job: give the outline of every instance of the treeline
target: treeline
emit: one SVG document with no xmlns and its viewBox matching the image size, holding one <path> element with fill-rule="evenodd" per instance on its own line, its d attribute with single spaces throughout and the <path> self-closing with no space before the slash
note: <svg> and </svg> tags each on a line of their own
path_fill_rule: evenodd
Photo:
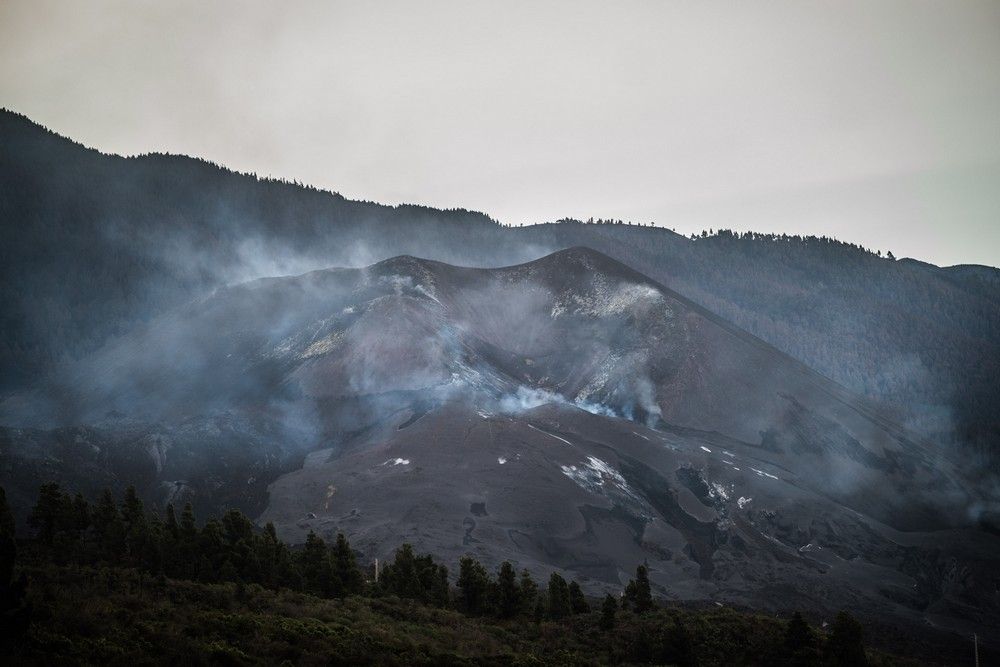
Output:
<svg viewBox="0 0 1000 667">
<path fill-rule="evenodd" d="M 292 548 L 278 538 L 272 522 L 259 531 L 240 510 L 230 509 L 220 519 L 211 518 L 199 527 L 190 503 L 178 515 L 169 503 L 162 518 L 155 512 L 147 512 L 134 487 L 129 486 L 119 502 L 108 489 L 92 504 L 81 493 L 70 494 L 54 482 L 42 485 L 27 522 L 34 531 L 32 546 L 38 556 L 60 565 L 100 565 L 134 568 L 146 574 L 209 583 L 230 582 L 291 589 L 323 598 L 341 598 L 353 595 L 393 596 L 439 607 L 450 607 L 472 616 L 504 618 L 525 617 L 556 620 L 590 611 L 590 605 L 577 581 L 567 581 L 557 573 L 552 573 L 543 591 L 526 569 L 518 574 L 511 563 L 504 561 L 494 575 L 473 557 L 461 558 L 454 593 L 451 588 L 448 568 L 429 555 L 416 555 L 411 544 L 403 544 L 387 564 L 362 566 L 343 533 L 329 544 L 311 530 L 301 548 Z M 615 609 L 626 608 L 641 614 L 654 608 L 647 569 L 641 564 L 623 593 L 621 603 L 609 595 L 603 607 L 607 626 L 613 627 Z"/>
<path fill-rule="evenodd" d="M 189 505 L 178 516 L 169 504 L 163 518 L 145 509 L 134 488 L 127 488 L 120 502 L 107 490 L 94 504 L 51 483 L 43 485 L 28 521 L 34 536 L 21 542 L 25 552 L 20 559 L 34 567 L 78 568 L 91 567 L 104 574 L 109 597 L 118 579 L 136 582 L 139 593 L 161 601 L 172 580 L 199 582 L 203 585 L 235 584 L 237 599 L 247 600 L 251 590 L 293 590 L 323 599 L 345 598 L 411 602 L 425 608 L 449 609 L 482 623 L 515 622 L 515 627 L 571 622 L 566 631 L 579 632 L 588 627 L 608 637 L 608 662 L 698 664 L 698 646 L 711 641 L 685 623 L 680 615 L 667 615 L 653 600 L 647 568 L 641 564 L 619 598 L 608 594 L 594 610 L 578 583 L 553 572 L 543 591 L 526 569 L 518 573 L 510 562 L 503 562 L 494 575 L 472 557 L 461 558 L 454 589 L 450 584 L 448 568 L 428 555 L 417 555 L 410 544 L 402 544 L 391 561 L 380 566 L 362 566 L 342 533 L 329 545 L 312 531 L 303 546 L 293 549 L 278 539 L 271 523 L 259 531 L 243 513 L 232 509 L 220 519 L 211 518 L 199 527 Z M 778 640 L 767 643 L 756 637 L 751 648 L 773 664 L 867 665 L 860 623 L 841 612 L 826 638 L 815 631 L 796 613 Z M 0 613 L 6 632 L 0 656 L 25 637 L 34 612 L 28 598 L 30 583 L 15 568 L 18 547 L 13 519 L 0 487 Z"/>
<path fill-rule="evenodd" d="M 691 240 L 708 239 L 718 242 L 744 241 L 758 243 L 762 242 L 807 245 L 816 245 L 820 244 L 834 247 L 840 250 L 847 250 L 877 257 L 883 257 L 881 250 L 872 250 L 858 244 L 841 241 L 832 237 L 808 235 L 765 233 L 750 231 L 742 232 L 725 229 L 714 230 L 710 229 L 689 235 Z M 891 251 L 886 251 L 885 257 L 894 261 L 895 257 Z"/>
<path fill-rule="evenodd" d="M 656 224 L 651 221 L 647 223 L 618 219 L 607 219 L 591 217 L 584 221 L 573 218 L 562 218 L 556 221 L 556 224 L 567 225 L 579 225 L 583 224 L 590 225 L 606 226 L 610 225 L 619 226 L 623 225 L 627 226 L 650 227 L 654 227 Z"/>
</svg>

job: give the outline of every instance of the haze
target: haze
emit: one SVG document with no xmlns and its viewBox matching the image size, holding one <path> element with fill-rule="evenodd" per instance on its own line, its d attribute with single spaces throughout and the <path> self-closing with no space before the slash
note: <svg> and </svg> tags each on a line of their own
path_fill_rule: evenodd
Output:
<svg viewBox="0 0 1000 667">
<path fill-rule="evenodd" d="M 506 223 L 528 224 L 570 216 L 615 218 L 664 225 L 685 233 L 712 228 L 826 235 L 941 264 L 1000 264 L 1000 2 L 545 3 L 257 3 L 53 2 L 6 0 L 0 7 L 0 104 L 103 151 L 130 154 L 158 151 L 200 156 L 236 169 L 299 180 L 361 199 L 480 209 Z"/>
</svg>

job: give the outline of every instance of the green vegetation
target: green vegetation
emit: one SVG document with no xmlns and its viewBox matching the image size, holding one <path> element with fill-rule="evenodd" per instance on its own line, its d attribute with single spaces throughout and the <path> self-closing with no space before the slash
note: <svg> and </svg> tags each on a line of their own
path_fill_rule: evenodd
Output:
<svg viewBox="0 0 1000 667">
<path fill-rule="evenodd" d="M 502 563 L 495 577 L 473 558 L 462 558 L 455 589 L 450 588 L 447 568 L 404 544 L 375 577 L 375 569 L 363 569 L 342 534 L 331 546 L 312 533 L 302 547 L 293 549 L 276 538 L 272 525 L 259 532 L 243 514 L 234 510 L 199 527 L 189 507 L 177 518 L 169 505 L 164 519 L 145 511 L 133 489 L 127 489 L 120 503 L 107 491 L 94 506 L 47 483 L 29 519 L 35 538 L 16 543 L 13 520 L 0 489 L 0 596 L 5 630 L 0 659 L 9 664 L 332 664 L 445 665 L 638 664 L 717 665 L 742 664 L 805 665 L 889 664 L 886 656 L 865 652 L 859 623 L 845 613 L 838 616 L 829 637 L 816 633 L 800 615 L 790 622 L 726 609 L 697 610 L 658 606 L 651 598 L 646 567 L 640 565 L 621 603 L 609 594 L 594 611 L 579 585 L 553 573 L 544 592 L 525 570 L 518 576 L 510 563 Z"/>
</svg>

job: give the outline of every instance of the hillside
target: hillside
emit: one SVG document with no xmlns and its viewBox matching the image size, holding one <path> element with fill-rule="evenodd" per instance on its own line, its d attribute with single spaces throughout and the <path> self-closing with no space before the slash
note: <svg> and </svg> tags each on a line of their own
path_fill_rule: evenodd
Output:
<svg viewBox="0 0 1000 667">
<path fill-rule="evenodd" d="M 1000 272 L 988 267 L 940 268 L 914 261 L 892 261 L 851 245 L 827 239 L 721 233 L 688 239 L 663 229 L 608 222 L 593 224 L 569 221 L 518 228 L 505 228 L 480 213 L 358 202 L 301 185 L 237 174 L 203 161 L 165 154 L 128 158 L 100 154 L 54 134 L 7 110 L 0 112 L 0 372 L 1 391 L 18 391 L 66 361 L 79 358 L 158 314 L 225 285 L 252 278 L 336 266 L 359 266 L 404 253 L 469 266 L 502 266 L 532 259 L 562 248 L 585 245 L 616 258 L 795 357 L 826 376 L 893 407 L 911 428 L 947 446 L 954 442 L 992 462 L 1000 435 L 1000 392 L 994 379 L 1000 371 Z"/>
<path fill-rule="evenodd" d="M 1000 614 L 993 591 L 997 535 L 990 533 L 990 488 L 977 483 L 966 461 L 909 432 L 881 409 L 648 277 L 592 249 L 570 248 L 524 264 L 492 269 L 467 268 L 403 255 L 360 269 L 331 269 L 234 285 L 153 319 L 27 391 L 4 400 L 2 423 L 35 425 L 0 430 L 0 481 L 22 513 L 36 486 L 51 479 L 92 495 L 108 484 L 132 483 L 155 505 L 188 502 L 216 513 L 236 505 L 292 543 L 303 543 L 311 531 L 329 540 L 342 531 L 368 559 L 387 558 L 403 539 L 453 565 L 470 552 L 492 568 L 507 559 L 541 577 L 560 571 L 595 595 L 622 586 L 630 564 L 646 561 L 653 586 L 663 596 L 781 610 L 808 598 L 816 614 L 844 606 L 882 617 L 971 631 L 991 624 Z"/>
</svg>

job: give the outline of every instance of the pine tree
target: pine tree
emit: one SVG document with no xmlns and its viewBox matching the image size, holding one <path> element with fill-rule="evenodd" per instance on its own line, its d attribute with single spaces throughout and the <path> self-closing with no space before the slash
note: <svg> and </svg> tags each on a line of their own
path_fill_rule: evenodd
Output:
<svg viewBox="0 0 1000 667">
<path fill-rule="evenodd" d="M 363 587 L 363 578 L 360 570 L 357 565 L 355 556 L 343 533 L 338 533 L 333 550 L 333 559 L 334 577 L 339 587 L 337 593 L 339 597 L 359 594 Z"/>
<path fill-rule="evenodd" d="M 126 488 L 121 508 L 121 515 L 124 527 L 125 547 L 125 556 L 128 562 L 135 565 L 140 564 L 145 545 L 147 534 L 146 518 L 142 502 L 137 493 L 135 487 L 130 485 Z"/>
<path fill-rule="evenodd" d="M 544 597 L 539 595 L 537 598 L 532 615 L 535 622 L 540 623 L 544 618 L 546 614 L 546 609 Z"/>
<path fill-rule="evenodd" d="M 635 589 L 635 595 L 634 600 L 636 612 L 641 614 L 652 609 L 654 607 L 651 595 L 650 583 L 648 575 L 648 568 L 644 565 L 639 565 L 636 570 Z"/>
<path fill-rule="evenodd" d="M 0 487 L 0 630 L 0 647 L 4 647 L 20 640 L 26 634 L 30 620 L 30 607 L 26 604 L 27 588 L 27 579 L 23 573 L 18 577 L 13 577 L 17 554 L 14 517 L 8 505 L 4 489 Z"/>
<path fill-rule="evenodd" d="M 834 621 L 832 631 L 826 645 L 825 655 L 830 663 L 839 667 L 864 667 L 868 664 L 863 641 L 863 629 L 859 622 L 846 611 L 840 611 Z"/>
<path fill-rule="evenodd" d="M 276 530 L 272 522 L 268 522 L 265 526 L 263 532 L 255 542 L 255 547 L 261 567 L 261 583 L 266 586 L 273 587 L 277 586 L 277 554 L 279 542 L 276 534 Z"/>
<path fill-rule="evenodd" d="M 176 518 L 175 512 L 172 504 L 167 504 L 165 513 L 166 517 L 162 527 L 161 545 L 162 565 L 162 571 L 164 575 L 168 574 L 175 575 L 179 568 L 178 558 L 179 558 L 179 541 L 180 530 Z"/>
<path fill-rule="evenodd" d="M 477 561 L 470 557 L 466 556 L 460 559 L 459 575 L 457 585 L 460 590 L 460 597 L 462 609 L 468 614 L 477 615 L 485 612 L 487 593 L 489 586 L 489 577 L 484 567 Z"/>
<path fill-rule="evenodd" d="M 175 516 L 175 510 L 173 504 L 167 504 L 165 513 L 166 515 L 164 526 L 165 531 L 168 537 L 173 540 L 178 540 L 180 533 L 180 529 Z"/>
<path fill-rule="evenodd" d="M 74 539 L 79 539 L 84 532 L 89 528 L 91 524 L 90 507 L 82 493 L 77 492 L 73 499 L 72 506 L 72 529 Z"/>
<path fill-rule="evenodd" d="M 311 530 L 307 536 L 305 544 L 300 554 L 300 565 L 304 584 L 307 591 L 320 596 L 330 596 L 333 591 L 333 574 L 328 552 L 324 541 Z"/>
<path fill-rule="evenodd" d="M 126 489 L 122 503 L 121 512 L 122 517 L 127 525 L 138 524 L 144 523 L 145 517 L 143 504 L 137 493 L 136 489 L 133 485 L 129 485 Z"/>
<path fill-rule="evenodd" d="M 197 525 L 193 510 L 191 503 L 186 503 L 182 513 L 180 524 L 180 533 L 182 538 L 188 540 L 194 540 L 197 536 Z"/>
<path fill-rule="evenodd" d="M 40 487 L 38 499 L 28 518 L 29 525 L 36 529 L 39 542 L 46 546 L 52 546 L 55 540 L 56 533 L 66 524 L 71 512 L 67 506 L 66 499 L 61 491 L 58 483 L 52 482 L 44 484 Z"/>
<path fill-rule="evenodd" d="M 117 504 L 112 493 L 109 489 L 105 489 L 102 493 L 98 502 L 92 514 L 92 519 L 99 552 L 103 559 L 113 563 L 119 560 L 124 551 L 124 528 Z"/>
<path fill-rule="evenodd" d="M 616 614 L 618 605 L 615 599 L 611 594 L 607 594 L 602 604 L 601 611 L 600 628 L 605 631 L 610 631 L 615 627 L 616 619 Z"/>
<path fill-rule="evenodd" d="M 249 544 L 252 540 L 253 536 L 253 523 L 243 513 L 236 509 L 230 509 L 223 516 L 222 521 L 223 533 L 227 543 L 230 547 L 234 547 L 241 542 Z"/>
<path fill-rule="evenodd" d="M 517 614 L 520 606 L 520 593 L 514 568 L 508 561 L 504 561 L 499 568 L 497 580 L 497 614 L 502 618 L 511 618 Z"/>
<path fill-rule="evenodd" d="M 584 595 L 581 588 L 577 582 L 574 580 L 570 582 L 568 590 L 572 613 L 579 614 L 589 613 L 590 609 L 589 605 Z"/>
<path fill-rule="evenodd" d="M 554 619 L 560 619 L 570 615 L 572 611 L 568 586 L 565 580 L 557 573 L 553 572 L 550 578 L 547 592 L 548 596 L 548 608 L 549 616 Z"/>
<path fill-rule="evenodd" d="M 153 513 L 149 518 L 146 524 L 146 530 L 140 558 L 143 566 L 152 573 L 159 573 L 163 571 L 164 563 L 164 530 L 162 522 L 157 514 Z"/>
<path fill-rule="evenodd" d="M 203 567 L 204 562 L 199 565 L 199 580 L 206 582 L 214 582 L 219 580 L 220 569 L 225 558 L 223 531 L 221 524 L 217 519 L 210 519 L 204 525 L 197 538 L 197 552 L 209 565 L 208 571 Z"/>
<path fill-rule="evenodd" d="M 432 584 L 429 590 L 429 602 L 440 607 L 447 607 L 450 602 L 450 590 L 448 578 L 448 570 L 446 566 L 442 565 L 438 565 L 432 569 L 434 574 Z"/>
<path fill-rule="evenodd" d="M 526 616 L 531 616 L 534 612 L 538 591 L 538 587 L 527 569 L 523 569 L 521 573 L 519 584 L 520 594 L 520 613 Z"/>
<path fill-rule="evenodd" d="M 253 524 L 248 517 L 236 509 L 229 509 L 222 518 L 222 530 L 224 541 L 224 550 L 227 558 L 231 561 L 241 580 L 246 581 L 257 581 L 260 577 L 261 566 L 253 547 L 256 540 Z"/>
<path fill-rule="evenodd" d="M 636 593 L 637 589 L 635 579 L 630 579 L 623 592 L 623 596 L 622 609 L 628 609 L 630 605 L 635 606 L 636 600 Z"/>
<path fill-rule="evenodd" d="M 382 580 L 386 590 L 400 597 L 421 600 L 424 596 L 424 587 L 421 582 L 417 560 L 411 544 L 405 543 L 395 552 L 394 561 L 384 569 Z"/>
<path fill-rule="evenodd" d="M 814 664 L 818 658 L 816 650 L 816 638 L 811 628 L 799 612 L 795 612 L 787 625 L 784 640 L 784 647 L 788 663 L 792 665 L 805 665 Z"/>
<path fill-rule="evenodd" d="M 201 557 L 199 541 L 200 537 L 195 517 L 191 503 L 186 503 L 181 515 L 178 528 L 178 541 L 176 558 L 173 562 L 176 568 L 175 575 L 190 578 L 201 578 L 199 570 Z"/>
<path fill-rule="evenodd" d="M 275 564 L 274 574 L 276 586 L 283 586 L 297 590 L 302 590 L 304 585 L 301 573 L 295 566 L 294 560 L 291 552 L 285 543 L 279 542 L 275 550 Z"/>
</svg>

